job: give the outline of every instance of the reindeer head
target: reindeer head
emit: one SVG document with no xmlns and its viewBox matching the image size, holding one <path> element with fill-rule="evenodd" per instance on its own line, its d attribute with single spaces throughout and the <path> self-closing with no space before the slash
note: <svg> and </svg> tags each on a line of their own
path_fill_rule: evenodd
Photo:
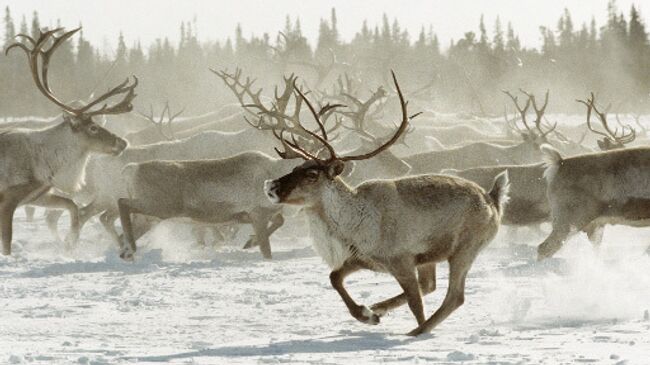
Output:
<svg viewBox="0 0 650 365">
<path fill-rule="evenodd" d="M 80 144 L 84 146 L 86 150 L 99 153 L 104 153 L 117 155 L 126 148 L 127 142 L 113 134 L 93 121 L 93 116 L 101 115 L 127 113 L 133 109 L 131 103 L 135 96 L 134 90 L 138 82 L 135 76 L 133 84 L 129 85 L 129 79 L 84 105 L 76 108 L 64 103 L 54 95 L 49 85 L 48 78 L 49 63 L 52 56 L 59 46 L 77 32 L 80 28 L 55 36 L 63 30 L 61 28 L 39 33 L 38 40 L 22 33 L 16 37 L 25 38 L 32 47 L 31 49 L 25 44 L 18 42 L 10 45 L 5 51 L 6 55 L 11 49 L 16 48 L 22 49 L 26 53 L 32 77 L 39 91 L 56 105 L 63 109 L 63 114 L 64 123 L 68 125 Z M 121 94 L 125 95 L 121 101 L 110 107 L 104 102 L 112 97 Z M 96 110 L 90 110 L 101 103 L 105 103 Z M 39 68 L 39 57 L 41 61 Z"/>
<path fill-rule="evenodd" d="M 264 188 L 266 194 L 273 203 L 312 205 L 318 202 L 325 191 L 345 170 L 346 162 L 372 158 L 395 143 L 406 130 L 410 119 L 407 112 L 407 106 L 394 74 L 393 78 L 399 97 L 402 113 L 402 120 L 397 130 L 390 139 L 369 153 L 351 156 L 338 156 L 328 141 L 326 132 L 320 119 L 319 114 L 302 92 L 298 88 L 294 88 L 308 107 L 320 127 L 322 136 L 305 129 L 312 137 L 322 145 L 328 156 L 324 158 L 319 157 L 322 153 L 312 153 L 303 148 L 294 140 L 290 142 L 285 140 L 282 134 L 279 136 L 286 152 L 278 152 L 282 158 L 289 158 L 300 157 L 307 161 L 296 168 L 290 173 L 278 179 L 266 181 Z"/>
<path fill-rule="evenodd" d="M 595 101 L 594 93 L 592 92 L 587 100 L 575 100 L 587 106 L 587 126 L 590 131 L 603 137 L 596 142 L 601 151 L 607 151 L 617 149 L 624 148 L 626 144 L 633 142 L 636 136 L 636 130 L 628 125 L 623 125 L 618 116 L 616 116 L 617 121 L 622 130 L 616 128 L 612 130 L 609 125 L 607 119 L 607 114 L 611 106 L 611 104 L 605 108 L 605 110 L 601 112 L 597 107 Z M 603 126 L 604 132 L 598 130 L 593 127 L 591 123 L 592 110 L 595 113 Z"/>
</svg>

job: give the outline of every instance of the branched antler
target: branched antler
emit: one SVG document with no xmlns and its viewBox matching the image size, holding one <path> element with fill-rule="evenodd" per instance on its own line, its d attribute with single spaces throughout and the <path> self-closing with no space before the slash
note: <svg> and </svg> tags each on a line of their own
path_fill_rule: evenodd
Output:
<svg viewBox="0 0 650 365">
<path fill-rule="evenodd" d="M 598 141 L 598 145 L 601 150 L 609 150 L 623 148 L 625 144 L 630 143 L 636 138 L 636 131 L 629 125 L 622 126 L 620 133 L 618 128 L 612 130 L 609 125 L 607 119 L 607 113 L 609 109 L 609 105 L 602 113 L 596 106 L 594 93 L 592 92 L 586 101 L 578 99 L 576 101 L 583 104 L 587 107 L 587 125 L 589 130 L 596 134 L 603 136 L 603 138 Z M 591 117 L 592 111 L 597 115 L 605 131 L 605 133 L 594 128 L 591 123 Z"/>
<path fill-rule="evenodd" d="M 338 156 L 328 140 L 326 135 L 321 136 L 310 131 L 306 131 L 328 151 L 328 158 L 322 158 L 318 156 L 321 154 L 314 154 L 301 147 L 298 142 L 294 139 L 290 142 L 286 141 L 282 133 L 276 135 L 281 141 L 284 146 L 293 150 L 293 155 L 307 160 L 311 160 L 322 165 L 327 165 L 337 160 L 341 161 L 362 160 L 371 158 L 394 144 L 407 129 L 409 124 L 410 119 L 416 117 L 419 113 L 409 117 L 407 109 L 407 105 L 394 73 L 392 73 L 393 81 L 399 97 L 402 113 L 401 118 L 401 122 L 393 135 L 385 142 L 372 151 L 364 154 L 348 156 Z M 296 92 L 301 97 L 308 108 L 317 124 L 323 129 L 323 123 L 320 118 L 318 113 L 304 93 L 296 87 Z M 284 155 L 279 153 L 282 158 Z"/>
<path fill-rule="evenodd" d="M 172 115 L 170 107 L 168 102 L 166 102 L 164 107 L 158 120 L 155 119 L 154 114 L 153 107 L 150 103 L 150 110 L 148 115 L 141 112 L 138 112 L 141 116 L 145 118 L 150 122 L 157 127 L 161 135 L 168 140 L 175 140 L 176 138 L 175 133 L 171 125 L 175 118 L 176 118 L 184 112 L 184 108 L 180 111 Z M 165 114 L 167 114 L 167 120 L 165 123 Z"/>
<path fill-rule="evenodd" d="M 37 40 L 26 34 L 20 34 L 15 37 L 24 39 L 32 46 L 18 42 L 9 45 L 5 51 L 5 55 L 15 48 L 23 50 L 27 56 L 32 77 L 39 91 L 55 104 L 70 114 L 77 116 L 91 117 L 97 115 L 118 114 L 130 112 L 133 108 L 132 102 L 136 95 L 134 91 L 138 83 L 137 77 L 133 76 L 134 81 L 131 85 L 128 78 L 122 83 L 79 108 L 75 108 L 61 101 L 55 96 L 50 87 L 48 79 L 49 63 L 57 48 L 82 28 L 77 28 L 57 36 L 56 34 L 62 32 L 62 27 L 48 31 L 40 31 Z M 123 95 L 123 99 L 111 106 L 104 102 L 117 95 Z M 90 110 L 103 102 L 104 103 L 99 109 Z M 41 61 L 39 69 L 39 57 Z"/>
</svg>

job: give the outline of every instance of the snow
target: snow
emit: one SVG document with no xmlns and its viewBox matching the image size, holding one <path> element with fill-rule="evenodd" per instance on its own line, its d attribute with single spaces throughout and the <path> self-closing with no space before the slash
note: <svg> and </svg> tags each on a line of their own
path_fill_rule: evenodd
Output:
<svg viewBox="0 0 650 365">
<path fill-rule="evenodd" d="M 406 306 L 386 315 L 376 327 L 354 321 L 329 283 L 328 268 L 310 247 L 310 239 L 284 228 L 272 241 L 274 261 L 263 260 L 259 252 L 241 250 L 249 232 L 243 229 L 231 243 L 215 248 L 197 248 L 184 225 L 164 224 L 142 239 L 134 263 L 122 262 L 97 223 L 85 227 L 79 247 L 68 253 L 50 236 L 39 213 L 35 222 L 26 222 L 21 209 L 15 220 L 14 254 L 0 259 L 0 364 L 150 364 L 154 363 L 197 364 L 301 363 L 314 364 L 412 363 L 427 364 L 548 364 L 569 363 L 646 364 L 650 362 L 650 258 L 643 253 L 650 241 L 650 230 L 608 226 L 602 248 L 595 252 L 582 234 L 571 240 L 556 258 L 540 263 L 534 261 L 535 246 L 544 238 L 527 234 L 526 241 L 512 247 L 504 230 L 479 257 L 468 277 L 465 304 L 430 334 L 415 338 L 404 336 L 417 324 Z M 399 286 L 387 275 L 361 271 L 347 279 L 349 291 L 360 304 L 368 305 L 399 292 Z M 447 265 L 441 263 L 438 270 L 438 289 L 424 299 L 429 316 L 440 304 L 447 286 Z"/>
</svg>

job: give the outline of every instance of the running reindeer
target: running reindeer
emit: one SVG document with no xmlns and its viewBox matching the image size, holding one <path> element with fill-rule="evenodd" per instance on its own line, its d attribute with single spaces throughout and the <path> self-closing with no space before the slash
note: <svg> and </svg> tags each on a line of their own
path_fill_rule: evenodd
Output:
<svg viewBox="0 0 650 365">
<path fill-rule="evenodd" d="M 274 203 L 301 205 L 309 219 L 313 235 L 315 249 L 331 267 L 330 281 L 343 300 L 352 316 L 363 323 L 376 324 L 387 311 L 403 304 L 408 304 L 419 325 L 409 335 L 418 335 L 432 330 L 464 302 L 465 278 L 479 251 L 489 243 L 497 233 L 508 191 L 507 173 L 498 174 L 490 192 L 486 192 L 476 184 L 460 178 L 438 175 L 425 175 L 389 180 L 372 180 L 352 188 L 339 177 L 347 162 L 373 158 L 396 142 L 409 126 L 407 106 L 394 73 L 393 78 L 401 108 L 401 123 L 390 139 L 372 151 L 364 154 L 339 157 L 327 139 L 312 133 L 330 156 L 324 158 L 309 152 L 297 143 L 283 140 L 283 144 L 306 161 L 290 173 L 275 180 L 266 181 L 264 187 L 268 198 Z M 343 282 L 346 276 L 361 269 L 390 273 L 398 281 L 404 293 L 374 305 L 370 309 L 355 302 L 344 288 Z M 425 319 L 421 295 L 432 292 L 436 285 L 435 270 L 436 262 L 449 261 L 450 272 L 449 287 L 442 305 L 429 319 Z M 318 113 L 301 91 L 296 89 L 316 121 L 322 125 Z"/>
<path fill-rule="evenodd" d="M 202 148 L 203 152 L 193 152 L 193 157 L 220 147 L 226 150 L 239 152 L 218 155 L 231 157 L 188 160 L 186 155 L 174 160 L 152 159 L 133 161 L 123 167 L 124 186 L 128 193 L 117 199 L 117 206 L 124 233 L 124 239 L 120 241 L 121 248 L 120 255 L 124 260 L 131 260 L 136 250 L 136 241 L 152 227 L 148 224 L 133 225 L 132 216 L 143 216 L 161 219 L 184 218 L 194 223 L 211 225 L 227 223 L 252 224 L 254 234 L 244 248 L 258 246 L 264 258 L 271 259 L 270 235 L 283 224 L 282 207 L 270 203 L 261 188 L 263 182 L 280 172 L 288 172 L 299 163 L 295 154 L 282 154 L 287 159 L 277 159 L 257 151 L 237 151 L 243 146 L 232 144 L 233 138 L 220 141 L 213 140 L 213 147 L 206 146 Z M 271 106 L 266 106 L 261 100 L 262 89 L 253 91 L 253 80 L 240 81 L 241 70 L 232 75 L 222 70 L 216 73 L 223 78 L 244 107 L 257 109 L 259 113 L 250 113 L 258 118 L 257 122 L 246 120 L 256 129 L 269 130 L 279 137 L 280 130 L 303 136 L 297 139 L 311 138 L 313 133 L 299 125 L 292 126 L 292 121 L 297 120 L 302 100 L 294 95 L 295 76 L 284 77 L 284 91 L 280 92 L 276 89 L 275 98 Z M 326 104 L 318 112 L 324 121 L 333 116 L 339 105 Z M 291 114 L 292 100 L 296 103 Z M 250 98 L 252 102 L 247 104 L 245 98 Z M 323 129 L 322 133 L 326 136 L 328 131 Z M 130 149 L 124 152 L 128 158 Z"/>
<path fill-rule="evenodd" d="M 587 232 L 591 241 L 598 245 L 602 239 L 604 226 L 608 224 L 617 224 L 640 227 L 650 226 L 650 191 L 648 187 L 650 183 L 650 148 L 645 147 L 624 149 L 619 147 L 602 152 L 565 158 L 549 144 L 541 147 L 547 163 L 545 178 L 547 179 L 549 204 L 551 209 L 552 231 L 545 241 L 538 246 L 538 259 L 544 259 L 553 256 L 562 246 L 573 230 Z M 577 100 L 587 106 L 587 119 L 588 123 L 593 110 L 605 124 L 605 113 L 598 110 L 595 106 L 593 92 L 587 101 Z M 605 127 L 610 135 L 606 138 L 617 136 L 616 132 Z M 634 138 L 633 130 L 627 134 L 628 138 Z M 599 143 L 602 149 L 604 144 Z"/>
<path fill-rule="evenodd" d="M 81 28 L 58 35 L 61 29 L 40 32 L 39 37 L 35 39 L 24 34 L 18 35 L 27 40 L 29 44 L 15 43 L 6 48 L 6 53 L 15 48 L 22 49 L 27 55 L 32 77 L 39 91 L 57 106 L 63 109 L 63 121 L 55 125 L 39 130 L 18 129 L 0 131 L 0 219 L 2 235 L 3 255 L 11 254 L 12 228 L 13 215 L 17 206 L 37 200 L 50 200 L 59 201 L 65 198 L 52 195 L 49 190 L 56 188 L 67 193 L 71 193 L 78 189 L 83 182 L 83 175 L 89 153 L 98 153 L 118 155 L 128 145 L 125 141 L 104 129 L 92 120 L 93 116 L 125 113 L 132 110 L 131 103 L 135 96 L 134 90 L 137 85 L 137 77 L 131 85 L 128 79 L 81 107 L 74 108 L 64 103 L 54 95 L 48 82 L 49 62 L 56 49 Z M 107 100 L 118 95 L 123 95 L 122 101 L 108 107 Z M 72 214 L 72 221 L 78 223 L 78 211 Z"/>
</svg>

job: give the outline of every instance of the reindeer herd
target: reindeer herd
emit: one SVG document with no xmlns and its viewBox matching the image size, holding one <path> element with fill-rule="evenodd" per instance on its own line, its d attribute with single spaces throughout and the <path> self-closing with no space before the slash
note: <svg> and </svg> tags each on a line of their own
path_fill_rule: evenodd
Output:
<svg viewBox="0 0 650 365">
<path fill-rule="evenodd" d="M 237 99 L 237 104 L 203 116 L 183 118 L 167 104 L 157 120 L 152 106 L 148 115 L 132 112 L 138 79 L 134 77 L 83 103 L 66 103 L 54 94 L 48 82 L 49 63 L 57 48 L 77 32 L 57 29 L 41 32 L 37 39 L 21 34 L 24 42 L 11 44 L 5 51 L 24 50 L 36 88 L 64 113 L 52 121 L 22 121 L 0 124 L 0 225 L 3 255 L 11 255 L 13 215 L 19 206 L 45 206 L 48 225 L 58 238 L 57 222 L 64 209 L 70 216 L 70 230 L 64 240 L 67 248 L 73 248 L 85 223 L 96 215 L 124 260 L 133 260 L 139 238 L 162 220 L 175 219 L 190 223 L 200 242 L 209 229 L 217 239 L 238 225 L 251 225 L 254 233 L 244 247 L 258 246 L 264 258 L 272 258 L 270 236 L 283 225 L 291 205 L 300 209 L 291 219 L 309 222 L 314 248 L 331 268 L 330 281 L 355 319 L 375 325 L 387 311 L 407 303 L 419 325 L 410 334 L 428 333 L 463 303 L 466 275 L 479 252 L 495 237 L 500 225 L 538 228 L 543 223 L 551 223 L 552 231 L 538 249 L 539 260 L 553 256 L 572 233 L 584 231 L 594 244 L 600 244 L 605 224 L 650 225 L 650 150 L 634 128 L 618 119 L 614 128 L 593 97 L 578 101 L 587 107 L 587 123 L 573 128 L 549 122 L 544 115 L 550 99 L 548 90 L 541 104 L 534 94 L 521 90 L 519 96 L 505 90 L 517 113 L 499 118 L 479 118 L 428 112 L 410 114 L 406 96 L 393 73 L 392 84 L 377 88 L 364 100 L 361 81 L 341 73 L 331 91 L 320 87 L 334 69 L 335 56 L 329 66 L 317 67 L 318 81 L 312 90 L 294 75 L 284 77 L 271 98 L 238 68 L 234 73 L 212 70 Z M 390 273 L 404 292 L 369 307 L 357 304 L 342 285 L 346 276 L 361 269 Z M 436 289 L 436 263 L 449 262 L 449 287 L 441 307 L 427 320 L 420 297 Z M 394 128 L 380 121 L 393 114 L 400 116 Z M 592 113 L 600 120 L 600 128 L 592 124 Z M 119 218 L 122 234 L 114 223 Z M 645 132 L 637 116 L 635 123 Z"/>
</svg>

